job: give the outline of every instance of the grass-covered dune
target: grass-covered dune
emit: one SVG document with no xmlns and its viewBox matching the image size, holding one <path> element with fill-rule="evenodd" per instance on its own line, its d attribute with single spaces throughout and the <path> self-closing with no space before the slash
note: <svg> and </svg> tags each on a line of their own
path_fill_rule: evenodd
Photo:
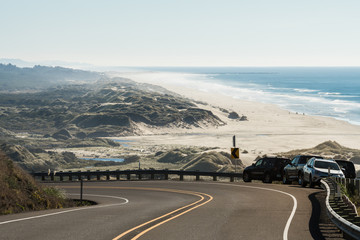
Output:
<svg viewBox="0 0 360 240">
<path fill-rule="evenodd" d="M 351 161 L 355 164 L 360 164 L 360 150 L 356 149 L 352 149 L 341 145 L 335 141 L 327 141 L 318 145 L 313 148 L 305 149 L 300 149 L 294 150 L 284 153 L 279 153 L 279 155 L 285 156 L 291 158 L 295 156 L 300 154 L 311 155 L 318 155 L 327 158 L 339 159 Z"/>
<path fill-rule="evenodd" d="M 19 167 L 2 152 L 0 152 L 0 198 L 1 202 L 0 209 L 0 214 L 8 214 L 34 210 L 43 210 L 47 209 L 68 207 L 75 205 L 72 201 L 66 198 L 64 194 L 58 189 L 50 187 L 44 187 L 37 184 L 32 177 L 25 172 Z"/>
</svg>

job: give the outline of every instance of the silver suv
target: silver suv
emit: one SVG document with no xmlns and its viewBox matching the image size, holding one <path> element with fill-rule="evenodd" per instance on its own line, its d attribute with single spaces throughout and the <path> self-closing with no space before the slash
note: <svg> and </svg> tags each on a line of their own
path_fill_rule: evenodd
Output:
<svg viewBox="0 0 360 240">
<path fill-rule="evenodd" d="M 344 174 L 339 166 L 336 162 L 335 160 L 327 159 L 325 159 L 311 158 L 303 168 L 303 172 L 301 178 L 301 183 L 302 187 L 304 187 L 309 183 L 309 187 L 314 187 L 315 184 L 319 185 L 321 178 L 332 176 L 334 177 L 338 177 L 345 178 Z"/>
</svg>

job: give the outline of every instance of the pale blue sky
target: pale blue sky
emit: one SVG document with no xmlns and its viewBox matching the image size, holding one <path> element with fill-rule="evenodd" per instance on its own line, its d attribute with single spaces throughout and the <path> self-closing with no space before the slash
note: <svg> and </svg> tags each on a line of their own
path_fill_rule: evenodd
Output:
<svg viewBox="0 0 360 240">
<path fill-rule="evenodd" d="M 360 1 L 356 0 L 239 0 L 190 0 L 108 0 L 102 1 L 80 0 L 42 1 L 38 0 L 6 1 L 0 0 L 0 58 L 18 58 L 29 61 L 58 60 L 74 62 L 83 62 L 99 65 L 134 66 L 360 66 Z"/>
</svg>

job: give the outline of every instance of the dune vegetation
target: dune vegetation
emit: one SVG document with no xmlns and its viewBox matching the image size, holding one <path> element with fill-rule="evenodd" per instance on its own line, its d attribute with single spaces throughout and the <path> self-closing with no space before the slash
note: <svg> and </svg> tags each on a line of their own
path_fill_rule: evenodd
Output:
<svg viewBox="0 0 360 240">
<path fill-rule="evenodd" d="M 74 204 L 71 200 L 67 199 L 62 191 L 53 187 L 47 187 L 39 185 L 32 177 L 19 167 L 0 150 L 0 197 L 1 201 L 0 210 L 0 214 L 9 214 L 34 210 L 41 210 L 74 206 Z"/>
</svg>

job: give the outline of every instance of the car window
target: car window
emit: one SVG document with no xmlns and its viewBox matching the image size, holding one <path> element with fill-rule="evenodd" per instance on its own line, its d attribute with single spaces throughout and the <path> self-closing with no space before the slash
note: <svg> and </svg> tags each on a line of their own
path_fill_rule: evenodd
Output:
<svg viewBox="0 0 360 240">
<path fill-rule="evenodd" d="M 306 164 L 307 162 L 311 157 L 307 157 L 303 156 L 304 157 L 300 157 L 299 162 L 299 164 Z"/>
<path fill-rule="evenodd" d="M 354 167 L 353 163 L 352 162 L 342 161 L 337 161 L 338 165 L 342 168 L 348 169 L 351 170 L 355 170 Z"/>
<path fill-rule="evenodd" d="M 297 163 L 298 157 L 295 157 L 292 161 L 291 163 L 294 165 Z"/>
<path fill-rule="evenodd" d="M 334 162 L 319 161 L 315 161 L 315 165 L 313 165 L 317 168 L 328 169 L 330 166 L 330 169 L 335 170 L 339 170 L 339 166 Z"/>
<path fill-rule="evenodd" d="M 346 168 L 346 162 L 337 162 L 340 167 L 345 168 Z"/>
<path fill-rule="evenodd" d="M 313 165 L 314 159 L 310 159 L 307 165 L 312 167 Z"/>
<path fill-rule="evenodd" d="M 257 167 L 261 165 L 263 161 L 263 159 L 261 159 L 257 161 L 255 165 L 256 167 L 257 165 Z"/>
<path fill-rule="evenodd" d="M 272 167 L 274 165 L 274 161 L 271 159 L 265 159 L 264 163 L 262 164 L 267 167 Z"/>
</svg>

